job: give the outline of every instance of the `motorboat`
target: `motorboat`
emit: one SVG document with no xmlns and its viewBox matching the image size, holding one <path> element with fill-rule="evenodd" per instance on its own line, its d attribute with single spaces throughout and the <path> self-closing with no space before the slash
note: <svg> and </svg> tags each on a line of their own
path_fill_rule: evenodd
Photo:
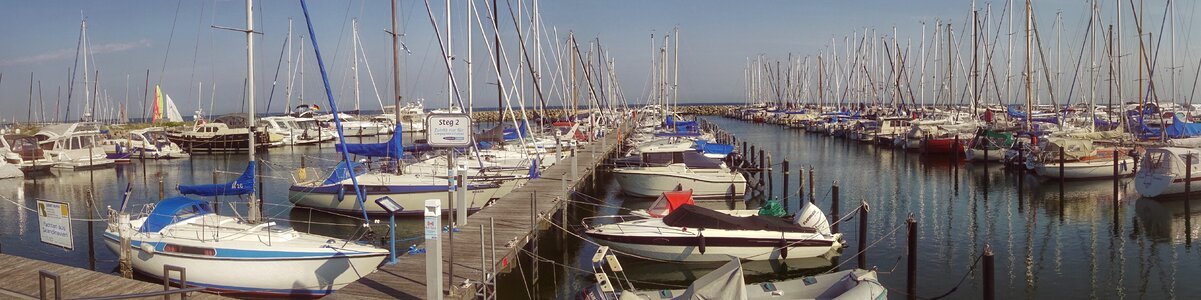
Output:
<svg viewBox="0 0 1201 300">
<path fill-rule="evenodd" d="M 728 258 L 722 266 L 696 279 L 684 289 L 641 289 L 634 286 L 628 275 L 628 271 L 613 254 L 609 254 L 607 247 L 601 247 L 591 260 L 596 284 L 586 287 L 577 298 L 583 300 L 619 300 L 687 299 L 771 300 L 790 299 L 888 299 L 888 290 L 882 285 L 875 270 L 855 269 L 829 272 L 778 281 L 769 281 L 747 284 L 742 263 L 738 258 Z"/>
<path fill-rule="evenodd" d="M 123 240 L 127 239 L 129 256 L 135 271 L 156 276 L 168 265 L 187 268 L 187 284 L 217 291 L 227 291 L 275 297 L 296 296 L 322 296 L 353 282 L 374 271 L 388 255 L 388 250 L 356 241 L 305 233 L 271 222 L 251 223 L 243 219 L 215 214 L 208 202 L 180 196 L 164 199 L 148 206 L 140 213 L 128 213 L 111 210 L 108 226 L 103 234 L 105 245 L 115 253 L 121 253 Z M 171 275 L 174 281 L 178 275 Z"/>
<path fill-rule="evenodd" d="M 336 133 L 328 129 L 321 128 L 315 120 L 310 118 L 300 118 L 288 116 L 277 116 L 273 117 L 264 117 L 259 120 L 260 127 L 265 129 L 268 133 L 281 136 L 281 145 L 302 145 L 313 144 L 332 140 L 336 138 Z"/>
<path fill-rule="evenodd" d="M 20 178 L 24 178 L 24 174 L 17 165 L 11 164 L 4 160 L 0 160 L 0 179 Z"/>
<path fill-rule="evenodd" d="M 54 164 L 44 149 L 38 145 L 37 138 L 33 136 L 14 134 L 10 134 L 0 136 L 0 154 L 5 162 L 9 164 L 14 165 L 26 174 L 44 172 L 48 172 Z"/>
<path fill-rule="evenodd" d="M 180 146 L 169 139 L 164 128 L 159 127 L 148 128 L 130 131 L 128 135 L 130 143 L 129 147 L 136 156 L 140 158 L 166 159 L 183 158 L 191 156 L 186 152 Z"/>
<path fill-rule="evenodd" d="M 835 254 L 842 247 L 841 234 L 830 232 L 830 225 L 821 210 L 812 204 L 807 205 L 795 219 L 760 215 L 758 210 L 714 210 L 688 203 L 651 204 L 650 215 L 609 216 L 584 219 L 585 233 L 597 243 L 632 255 L 661 260 L 688 262 L 704 262 L 723 261 L 732 256 L 744 260 L 769 260 L 826 256 Z M 654 217 L 663 214 L 659 207 L 673 207 L 664 217 Z M 618 222 L 605 224 L 592 224 L 604 220 L 614 220 Z M 669 197 L 665 197 L 658 201 L 677 201 Z"/>
<path fill-rule="evenodd" d="M 625 194 L 637 197 L 655 197 L 666 191 L 690 189 L 694 191 L 696 198 L 722 198 L 732 196 L 740 197 L 745 193 L 747 180 L 743 174 L 728 167 L 721 161 L 704 156 L 704 154 L 693 151 L 681 151 L 679 152 L 658 152 L 646 153 L 617 160 L 617 167 L 611 171 Z"/>
<path fill-rule="evenodd" d="M 191 154 L 206 153 L 239 153 L 248 151 L 249 137 L 249 130 L 246 116 L 238 115 L 224 115 L 211 122 L 199 124 L 190 131 L 168 131 L 166 135 L 170 141 L 177 144 L 185 151 Z M 271 142 L 268 133 L 262 130 L 255 130 L 255 150 L 266 151 Z"/>
<path fill-rule="evenodd" d="M 54 168 L 73 169 L 85 169 L 110 167 L 116 162 L 109 158 L 100 143 L 102 139 L 99 123 L 89 122 L 79 122 L 68 124 L 56 124 L 47 126 L 34 135 L 40 145 L 50 157 Z"/>
</svg>

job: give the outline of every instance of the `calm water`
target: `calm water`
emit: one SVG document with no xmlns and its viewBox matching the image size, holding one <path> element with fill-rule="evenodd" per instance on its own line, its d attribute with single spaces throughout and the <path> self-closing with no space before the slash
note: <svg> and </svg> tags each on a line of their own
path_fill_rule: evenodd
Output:
<svg viewBox="0 0 1201 300">
<path fill-rule="evenodd" d="M 1201 290 L 1201 285 L 1189 284 L 1201 274 L 1201 254 L 1191 246 L 1199 227 L 1185 228 L 1184 201 L 1139 199 L 1129 178 L 1120 182 L 1117 198 L 1112 191 L 1112 181 L 1070 182 L 1064 186 L 1064 198 L 1059 197 L 1059 184 L 1001 169 L 1000 165 L 954 164 L 945 159 L 926 158 L 918 154 L 771 125 L 761 125 L 710 116 L 705 118 L 738 137 L 771 153 L 776 163 L 788 158 L 793 169 L 788 189 L 791 211 L 798 208 L 796 169 L 811 166 L 816 169 L 818 205 L 829 212 L 831 182 L 839 182 L 844 215 L 863 200 L 870 206 L 869 241 L 880 241 L 867 252 L 869 265 L 877 266 L 892 298 L 903 298 L 906 284 L 906 218 L 911 214 L 918 223 L 918 295 L 925 298 L 943 295 L 963 282 L 950 299 L 978 299 L 982 292 L 980 265 L 971 271 L 987 243 L 995 253 L 997 295 L 1002 298 L 1074 299 L 1085 298 L 1144 298 L 1153 299 L 1194 298 Z M 501 295 L 513 298 L 573 299 L 581 288 L 592 283 L 589 260 L 596 247 L 569 235 L 560 242 L 561 231 L 545 233 L 539 256 L 567 263 L 563 265 L 544 262 L 539 264 L 540 279 L 536 288 L 523 288 L 521 283 L 532 279 L 530 270 L 503 277 Z M 840 226 L 849 245 L 835 260 L 811 259 L 746 263 L 748 281 L 778 280 L 824 272 L 841 263 L 840 270 L 856 266 L 858 220 L 853 218 Z M 624 258 L 623 265 L 636 284 L 643 287 L 678 287 L 716 267 L 638 261 Z M 648 199 L 631 199 L 618 195 L 618 187 L 611 180 L 590 196 L 605 205 L 578 209 L 579 215 L 625 213 L 611 205 L 639 209 L 648 205 Z M 778 167 L 774 176 L 776 195 L 780 195 L 784 180 Z M 727 205 L 719 202 L 705 205 L 719 207 Z M 569 224 L 580 224 L 575 214 Z"/>
</svg>

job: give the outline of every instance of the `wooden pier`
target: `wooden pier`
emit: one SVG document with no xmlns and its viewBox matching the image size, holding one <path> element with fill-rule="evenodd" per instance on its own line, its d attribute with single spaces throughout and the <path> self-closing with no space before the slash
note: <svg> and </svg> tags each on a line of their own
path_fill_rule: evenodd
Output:
<svg viewBox="0 0 1201 300">
<path fill-rule="evenodd" d="M 41 272 L 45 271 L 59 276 L 59 295 L 64 299 L 84 298 L 160 292 L 164 291 L 163 285 L 142 281 L 65 265 L 11 255 L 0 254 L 0 276 L 0 299 L 39 299 Z M 188 294 L 188 299 L 226 299 L 221 296 L 199 292 L 192 292 Z M 46 299 L 56 299 L 52 280 L 46 279 L 45 283 Z M 169 298 L 178 298 L 177 294 Z"/>
<path fill-rule="evenodd" d="M 604 137 L 576 149 L 575 156 L 565 158 L 543 171 L 539 178 L 533 179 L 479 212 L 469 216 L 467 224 L 459 226 L 461 231 L 454 233 L 453 242 L 444 231 L 441 236 L 443 272 L 442 276 L 445 299 L 474 299 L 485 279 L 485 270 L 494 279 L 496 274 L 507 272 L 516 265 L 521 249 L 537 239 L 538 232 L 550 226 L 545 221 L 565 209 L 571 191 L 587 189 L 587 184 L 595 184 L 597 170 L 608 157 L 620 148 L 619 133 L 612 132 Z M 396 265 L 385 265 L 375 272 L 329 295 L 327 299 L 426 299 L 426 254 L 400 256 Z M 573 177 L 573 158 L 576 171 Z"/>
</svg>

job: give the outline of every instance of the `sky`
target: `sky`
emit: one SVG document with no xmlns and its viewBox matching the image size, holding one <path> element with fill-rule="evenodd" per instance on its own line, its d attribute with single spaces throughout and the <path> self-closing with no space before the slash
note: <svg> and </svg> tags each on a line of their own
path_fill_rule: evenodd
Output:
<svg viewBox="0 0 1201 300">
<path fill-rule="evenodd" d="M 132 118 L 143 115 L 146 86 L 160 85 L 186 117 L 199 108 L 215 114 L 245 111 L 243 85 L 246 77 L 246 34 L 212 27 L 245 28 L 245 1 L 231 0 L 167 1 L 142 0 L 86 1 L 23 1 L 0 12 L 0 120 L 62 120 L 68 109 L 73 120 L 85 109 L 83 61 L 77 57 L 81 19 L 87 19 L 88 84 L 102 95 L 97 114 L 125 103 Z M 772 61 L 830 51 L 833 42 L 844 52 L 843 39 L 853 33 L 875 30 L 890 37 L 894 28 L 902 41 L 912 42 L 913 52 L 920 45 L 924 25 L 930 39 L 935 21 L 951 22 L 959 33 L 971 11 L 972 1 L 931 0 L 925 1 L 825 1 L 821 0 L 709 1 L 705 0 L 621 1 L 540 1 L 542 46 L 547 60 L 554 60 L 570 32 L 583 47 L 598 40 L 613 64 L 626 100 L 637 103 L 646 98 L 653 50 L 663 45 L 662 36 L 679 28 L 679 94 L 682 103 L 742 102 L 744 98 L 743 76 L 748 57 L 762 55 Z M 392 100 L 390 20 L 390 2 L 377 0 L 346 1 L 310 1 L 310 14 L 335 97 L 341 109 L 354 109 L 352 74 L 351 19 L 358 19 L 361 56 L 359 108 L 371 111 Z M 276 113 L 284 111 L 287 103 L 327 103 L 299 1 L 270 0 L 255 2 L 256 110 Z M 428 108 L 446 107 L 448 75 L 424 1 L 399 0 L 398 18 L 401 41 L 407 48 L 401 53 L 401 95 L 406 101 L 422 99 Z M 470 37 L 474 54 L 467 55 L 468 0 L 453 1 L 451 33 L 456 79 L 463 97 L 472 89 L 476 108 L 497 106 L 496 77 L 478 26 Z M 1084 0 L 1035 0 L 1035 16 L 1040 28 L 1052 28 L 1058 13 L 1062 19 L 1062 49 L 1078 52 L 1090 5 Z M 1197 5 L 1190 1 L 1176 4 L 1179 55 L 1175 68 L 1161 67 L 1187 77 L 1177 82 L 1191 87 L 1195 59 L 1186 54 L 1198 48 L 1188 37 Z M 521 54 L 509 9 L 510 2 L 523 17 L 523 37 L 532 39 L 527 22 L 532 0 L 500 0 L 501 32 L 507 61 L 515 63 Z M 551 78 L 562 74 L 549 62 L 542 72 L 550 105 L 563 102 Z M 1158 32 L 1165 1 L 1147 1 L 1147 31 Z M 1122 6 L 1127 53 L 1131 52 L 1134 33 L 1128 0 Z M 305 71 L 289 73 L 284 43 L 288 35 L 289 18 L 293 25 L 292 65 Z M 982 15 L 990 5 L 997 25 L 1007 1 L 975 2 Z M 445 33 L 445 2 L 433 1 L 429 4 L 441 31 Z M 1102 17 L 1106 24 L 1113 23 L 1115 1 L 1101 1 Z M 535 101 L 528 78 L 524 84 L 526 104 Z M 482 19 L 488 22 L 485 0 L 475 1 Z M 296 78 L 290 99 L 284 97 L 289 76 Z M 1022 2 L 1018 1 L 1016 24 L 1020 40 Z M 1052 45 L 1052 29 L 1044 29 L 1043 45 Z M 467 86 L 467 61 L 471 62 L 473 86 Z M 73 74 L 75 89 L 68 89 Z"/>
</svg>

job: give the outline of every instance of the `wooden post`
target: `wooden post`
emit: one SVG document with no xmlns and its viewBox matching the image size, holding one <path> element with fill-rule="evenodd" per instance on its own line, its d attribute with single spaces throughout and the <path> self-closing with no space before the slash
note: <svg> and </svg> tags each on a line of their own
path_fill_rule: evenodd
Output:
<svg viewBox="0 0 1201 300">
<path fill-rule="evenodd" d="M 1186 160 L 1185 181 L 1184 179 L 1185 187 L 1184 200 L 1185 214 L 1185 230 L 1186 234 L 1191 234 L 1191 173 L 1193 162 L 1193 154 L 1190 153 L 1185 156 Z M 1186 241 L 1190 241 L 1192 239 L 1186 239 Z"/>
<path fill-rule="evenodd" d="M 839 233 L 839 223 L 838 221 L 840 217 L 839 207 L 840 199 L 839 189 L 838 182 L 834 180 L 832 187 L 831 193 L 832 197 L 831 208 L 831 220 L 835 221 L 831 226 L 831 233 Z"/>
<path fill-rule="evenodd" d="M 868 268 L 866 261 L 867 259 L 866 255 L 868 220 L 868 210 L 865 202 L 861 202 L 861 206 L 859 208 L 859 223 L 858 250 L 860 251 L 858 255 L 858 264 L 859 268 L 864 269 Z"/>
<path fill-rule="evenodd" d="M 783 207 L 786 212 L 789 211 L 789 200 L 788 187 L 787 182 L 789 182 L 789 176 L 790 172 L 789 165 L 789 161 L 786 159 L 782 161 L 782 174 L 783 178 L 782 193 L 782 200 Z"/>
<path fill-rule="evenodd" d="M 1114 200 L 1113 204 L 1115 211 L 1118 207 L 1119 197 L 1119 190 L 1118 192 L 1120 175 L 1119 166 L 1119 159 L 1120 153 L 1118 149 L 1115 149 L 1113 153 L 1113 177 L 1112 184 Z"/>
<path fill-rule="evenodd" d="M 911 214 L 907 220 L 908 228 L 908 237 L 907 272 L 907 298 L 911 300 L 917 300 L 917 223 Z"/>
<path fill-rule="evenodd" d="M 1064 216 L 1065 214 L 1064 209 L 1066 200 L 1065 199 L 1065 192 L 1064 188 L 1065 180 L 1065 151 L 1064 147 L 1059 147 L 1059 184 L 1058 188 L 1059 194 L 1059 205 L 1060 213 L 1059 218 L 1061 222 L 1064 220 Z"/>
<path fill-rule="evenodd" d="M 805 201 L 805 191 L 804 184 L 805 182 L 804 169 L 802 166 L 798 171 L 798 209 L 804 206 L 803 204 Z"/>
<path fill-rule="evenodd" d="M 774 194 L 774 175 L 772 169 L 772 162 L 771 155 L 772 154 L 768 153 L 765 155 L 766 159 L 766 163 L 761 166 L 763 171 L 767 178 L 767 192 L 766 199 L 771 199 Z"/>
<path fill-rule="evenodd" d="M 991 300 L 995 299 L 995 278 L 994 255 L 990 247 L 987 243 L 984 248 L 983 261 L 983 287 L 984 285 L 983 294 L 983 300 Z"/>
<path fill-rule="evenodd" d="M 810 165 L 809 170 L 809 198 L 811 203 L 815 203 L 815 191 L 814 187 L 815 175 L 815 171 L 812 165 Z"/>
</svg>

